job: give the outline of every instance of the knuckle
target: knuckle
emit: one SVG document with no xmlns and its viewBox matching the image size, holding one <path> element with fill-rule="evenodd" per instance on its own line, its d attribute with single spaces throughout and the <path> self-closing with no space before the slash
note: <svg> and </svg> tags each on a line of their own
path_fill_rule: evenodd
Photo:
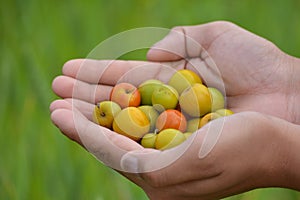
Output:
<svg viewBox="0 0 300 200">
<path fill-rule="evenodd" d="M 172 28 L 171 31 L 171 32 L 175 32 L 183 34 L 184 32 L 185 26 L 176 26 Z"/>
<path fill-rule="evenodd" d="M 171 31 L 180 32 L 184 32 L 188 29 L 192 29 L 196 28 L 200 26 L 207 26 L 217 30 L 218 29 L 223 28 L 230 28 L 237 27 L 237 25 L 229 21 L 223 20 L 218 20 L 216 21 L 211 22 L 204 24 L 195 25 L 187 26 L 176 26 L 171 29 Z"/>
<path fill-rule="evenodd" d="M 182 26 L 174 26 L 171 30 L 177 31 L 182 29 L 184 27 Z"/>
<path fill-rule="evenodd" d="M 220 27 L 230 27 L 235 26 L 235 24 L 229 21 L 223 20 L 219 20 L 211 23 L 213 26 Z"/>
</svg>

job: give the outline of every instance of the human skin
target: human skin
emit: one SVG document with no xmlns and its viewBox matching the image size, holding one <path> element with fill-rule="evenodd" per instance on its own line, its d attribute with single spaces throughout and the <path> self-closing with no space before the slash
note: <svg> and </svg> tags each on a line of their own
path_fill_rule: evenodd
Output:
<svg viewBox="0 0 300 200">
<path fill-rule="evenodd" d="M 191 64 L 203 66 L 197 69 L 201 76 L 205 78 L 205 82 L 215 84 L 216 73 L 211 66 L 211 59 L 215 62 L 224 83 L 228 108 L 232 109 L 236 114 L 210 122 L 210 126 L 205 126 L 199 130 L 185 142 L 179 146 L 167 151 L 147 150 L 131 140 L 99 126 L 91 122 L 93 106 L 96 102 L 108 99 L 112 88 L 124 74 L 135 67 L 148 63 L 136 61 L 119 61 L 75 60 L 67 62 L 63 68 L 63 75 L 56 78 L 53 82 L 53 91 L 64 100 L 55 100 L 50 107 L 52 121 L 66 136 L 82 145 L 91 152 L 100 152 L 99 159 L 110 157 L 104 163 L 114 166 L 122 161 L 127 164 L 115 169 L 141 187 L 151 199 L 217 199 L 248 191 L 255 188 L 272 187 L 282 187 L 300 190 L 300 159 L 298 155 L 300 151 L 300 96 L 299 92 L 300 80 L 300 62 L 298 58 L 291 57 L 278 49 L 274 44 L 243 29 L 229 22 L 215 22 L 207 24 L 187 27 L 176 27 L 161 41 L 155 45 L 148 53 L 148 58 L 151 62 L 145 72 L 144 76 L 136 76 L 135 81 L 140 82 L 145 81 L 136 78 L 146 79 L 155 78 L 165 82 L 172 76 L 161 66 L 168 65 L 178 69 L 187 68 L 192 69 Z M 142 171 L 150 165 L 159 165 L 159 161 L 174 155 L 182 146 L 187 146 L 186 151 L 175 161 L 169 165 L 152 171 Z M 191 37 L 205 49 L 190 46 L 185 37 Z M 210 128 L 218 127 L 223 125 L 218 134 L 211 134 Z M 122 150 L 124 154 L 114 151 L 115 146 Z M 154 155 L 160 159 L 154 160 L 146 159 Z M 133 79 L 134 73 L 129 74 L 128 80 Z M 98 145 L 87 141 L 99 141 Z M 121 155 L 129 155 L 125 160 Z M 208 149 L 205 155 L 200 153 Z M 83 73 L 78 73 L 84 67 Z M 206 52 L 212 57 L 207 57 Z M 95 96 L 90 94 L 95 91 Z"/>
</svg>

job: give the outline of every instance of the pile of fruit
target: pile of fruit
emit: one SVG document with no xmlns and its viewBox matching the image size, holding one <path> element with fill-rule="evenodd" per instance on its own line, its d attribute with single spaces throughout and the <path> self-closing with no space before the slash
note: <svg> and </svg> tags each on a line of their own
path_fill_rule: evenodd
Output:
<svg viewBox="0 0 300 200">
<path fill-rule="evenodd" d="M 98 124 L 130 138 L 138 142 L 144 147 L 162 150 L 168 149 L 178 145 L 184 141 L 194 132 L 212 120 L 221 117 L 233 114 L 231 110 L 225 109 L 225 100 L 223 95 L 217 88 L 208 87 L 202 83 L 201 79 L 194 71 L 183 69 L 174 73 L 167 84 L 157 80 L 151 79 L 142 83 L 137 87 L 129 83 L 119 83 L 112 89 L 109 101 L 103 101 L 98 103 L 95 107 L 93 115 L 94 121 Z"/>
</svg>

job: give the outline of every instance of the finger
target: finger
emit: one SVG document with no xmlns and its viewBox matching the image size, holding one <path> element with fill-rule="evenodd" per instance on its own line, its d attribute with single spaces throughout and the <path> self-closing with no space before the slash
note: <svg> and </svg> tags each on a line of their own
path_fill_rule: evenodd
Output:
<svg viewBox="0 0 300 200">
<path fill-rule="evenodd" d="M 122 81 L 126 81 L 135 84 L 135 85 L 140 83 L 144 80 L 151 79 L 155 78 L 164 81 L 169 77 L 169 68 L 176 68 L 184 67 L 179 63 L 163 63 L 165 64 L 140 61 L 133 61 L 111 60 L 99 60 L 81 59 L 68 61 L 63 67 L 63 74 L 82 81 L 87 83 L 98 84 L 110 85 L 112 86 Z M 137 74 L 140 76 L 135 76 L 131 74 Z"/>
<path fill-rule="evenodd" d="M 51 103 L 49 109 L 51 113 L 55 110 L 60 109 L 67 109 L 71 110 L 72 108 L 71 104 L 66 102 L 64 99 L 58 99 L 60 100 L 56 100 Z"/>
<path fill-rule="evenodd" d="M 51 118 L 53 122 L 66 136 L 82 145 L 97 158 L 105 164 L 115 169 L 120 170 L 122 169 L 120 163 L 120 161 L 123 155 L 130 151 L 143 149 L 139 144 L 132 140 L 124 136 L 111 131 L 96 124 L 91 122 L 85 117 L 77 110 L 73 108 L 72 110 L 64 108 L 59 108 L 54 110 L 51 114 Z"/>
<path fill-rule="evenodd" d="M 71 119 L 73 118 L 73 114 L 71 110 L 66 108 L 60 108 L 52 111 L 51 115 L 51 119 L 54 124 L 60 129 L 62 133 L 70 139 L 78 143 L 79 144 L 84 147 L 78 134 L 77 133 L 76 129 L 74 129 L 74 123 Z"/>
<path fill-rule="evenodd" d="M 95 106 L 95 104 L 92 104 L 85 101 L 82 101 L 77 99 L 73 99 L 67 98 L 69 99 L 64 99 L 71 104 L 85 116 L 88 120 L 93 121 L 93 114 Z"/>
<path fill-rule="evenodd" d="M 56 94 L 62 98 L 73 98 L 88 102 L 94 104 L 100 101 L 109 100 L 112 88 L 111 86 L 101 85 L 97 85 L 86 83 L 67 76 L 59 76 L 54 79 L 52 84 L 52 88 L 55 93 Z"/>
<path fill-rule="evenodd" d="M 147 54 L 147 59 L 153 61 L 158 61 L 162 62 L 167 61 L 174 61 L 179 60 L 186 57 L 185 40 L 185 36 L 183 28 L 179 27 L 176 27 L 171 30 L 167 36 L 157 43 L 153 45 L 150 49 Z"/>
<path fill-rule="evenodd" d="M 86 112 L 89 118 L 90 116 L 91 118 L 92 107 L 93 109 L 94 105 L 81 101 L 73 99 L 66 99 L 62 100 L 56 100 L 50 104 L 50 112 L 55 112 L 51 115 L 51 119 L 52 117 L 54 123 L 59 127 L 60 127 L 62 132 L 68 137 L 83 146 L 81 142 L 79 137 L 77 136 L 78 134 L 74 128 L 73 127 L 72 123 L 70 123 L 70 120 L 66 120 L 64 119 L 70 118 L 71 113 L 68 111 L 72 110 L 73 105 L 75 104 L 75 107 L 80 111 Z M 127 173 L 122 171 L 118 171 L 118 172 L 132 181 L 141 187 L 144 188 L 148 187 L 146 182 L 141 178 L 139 174 Z M 63 120 L 60 116 L 64 116 Z M 64 126 L 63 126 L 59 124 L 64 124 Z"/>
<path fill-rule="evenodd" d="M 70 76 L 59 76 L 53 80 L 52 87 L 54 92 L 59 96 L 63 98 L 74 98 L 82 100 L 94 104 L 100 101 L 109 100 L 111 91 L 113 86 L 93 84 L 87 83 L 89 82 L 84 82 L 84 79 L 78 80 Z M 149 63 L 135 67 L 126 73 L 124 72 L 123 76 L 116 82 L 126 82 L 131 83 L 137 86 L 146 80 L 153 79 L 157 79 L 167 83 L 174 72 L 179 69 L 183 69 L 185 66 L 185 61 L 178 61 L 180 62 L 164 63 L 165 64 L 157 63 Z M 116 74 L 108 74 L 104 77 L 110 77 L 114 78 Z M 111 84 L 115 84 L 114 80 Z"/>
<path fill-rule="evenodd" d="M 205 24 L 194 26 L 187 26 L 177 27 L 173 28 L 167 36 L 153 46 L 149 51 L 147 55 L 148 60 L 153 61 L 171 61 L 178 60 L 182 58 L 186 58 L 197 57 L 201 55 L 202 48 L 208 50 L 213 41 L 217 39 L 221 34 L 231 29 L 234 25 L 228 22 L 213 22 Z"/>
<path fill-rule="evenodd" d="M 72 110 L 72 107 L 74 107 L 82 113 L 85 117 L 91 121 L 93 121 L 93 113 L 95 106 L 94 104 L 88 103 L 87 102 L 76 99 L 66 98 L 68 99 L 62 99 L 53 101 L 50 106 L 50 112 L 52 112 L 57 109 L 62 108 Z"/>
<path fill-rule="evenodd" d="M 78 59 L 76 60 L 71 60 L 64 64 L 63 69 L 63 74 L 77 79 L 85 82 L 92 83 L 97 84 L 95 83 L 100 83 L 110 85 L 115 85 L 122 76 L 133 68 L 137 66 L 141 65 L 145 62 L 127 61 L 102 60 L 101 61 L 97 60 L 85 59 Z"/>
</svg>

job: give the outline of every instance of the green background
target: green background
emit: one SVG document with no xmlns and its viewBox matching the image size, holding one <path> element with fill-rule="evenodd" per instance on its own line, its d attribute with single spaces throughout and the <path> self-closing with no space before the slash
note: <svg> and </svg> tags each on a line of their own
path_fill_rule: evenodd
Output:
<svg viewBox="0 0 300 200">
<path fill-rule="evenodd" d="M 63 63 L 70 59 L 86 57 L 97 44 L 115 34 L 129 29 L 148 26 L 169 28 L 180 25 L 193 25 L 216 20 L 229 20 L 247 29 L 272 41 L 284 51 L 292 55 L 300 57 L 300 0 L 294 0 L 250 0 L 222 1 L 170 0 L 162 1 L 114 0 L 110 1 L 104 0 L 96 1 L 68 0 L 64 1 L 52 0 L 45 1 L 41 0 L 1 0 L 0 13 L 0 150 L 0 199 L 93 199 L 97 200 L 108 199 L 147 199 L 142 190 L 102 164 L 76 144 L 72 142 L 60 133 L 58 129 L 51 124 L 48 107 L 51 101 L 57 98 L 51 91 L 51 82 L 55 76 L 60 74 Z M 232 198 L 237 199 L 300 199 L 300 194 L 291 190 L 281 189 L 264 189 L 249 192 Z M 128 55 L 125 59 L 145 59 L 145 50 L 141 53 Z"/>
</svg>

